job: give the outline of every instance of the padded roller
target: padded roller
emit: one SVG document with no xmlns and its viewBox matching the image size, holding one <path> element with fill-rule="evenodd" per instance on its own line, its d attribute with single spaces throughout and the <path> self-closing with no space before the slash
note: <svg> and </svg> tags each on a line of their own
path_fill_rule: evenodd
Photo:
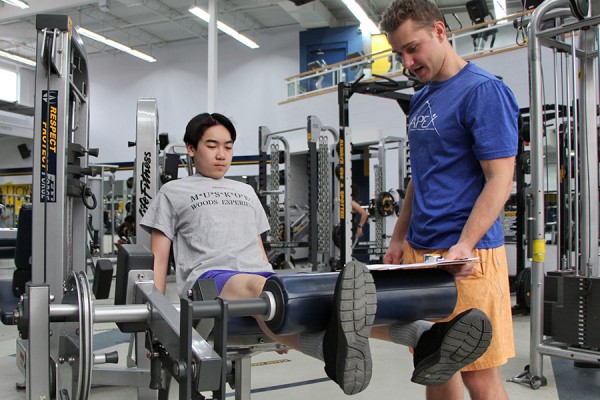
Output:
<svg viewBox="0 0 600 400">
<path fill-rule="evenodd" d="M 451 314 L 456 304 L 457 292 L 453 276 L 445 271 L 438 269 L 425 269 L 398 270 L 386 271 L 372 271 L 377 293 L 377 309 L 375 325 L 381 325 L 396 322 L 408 322 L 421 319 L 441 319 Z M 332 298 L 338 273 L 321 273 L 313 274 L 273 275 L 268 279 L 264 290 L 272 292 L 276 300 L 276 316 L 266 324 L 275 334 L 292 334 L 304 332 L 317 332 L 325 329 L 332 310 Z"/>
<path fill-rule="evenodd" d="M 274 275 L 268 278 L 263 291 L 269 291 L 274 295 L 276 303 L 275 317 L 270 321 L 265 322 L 271 331 L 277 334 L 288 334 L 314 332 L 324 330 L 332 310 L 332 298 L 338 273 L 313 273 L 307 274 Z"/>
<path fill-rule="evenodd" d="M 446 318 L 454 311 L 458 295 L 453 275 L 443 270 L 435 268 L 426 269 L 399 270 L 389 271 L 372 271 L 377 293 L 378 307 L 375 320 L 375 326 L 397 322 L 407 322 L 424 319 L 429 320 L 436 320 Z"/>
</svg>

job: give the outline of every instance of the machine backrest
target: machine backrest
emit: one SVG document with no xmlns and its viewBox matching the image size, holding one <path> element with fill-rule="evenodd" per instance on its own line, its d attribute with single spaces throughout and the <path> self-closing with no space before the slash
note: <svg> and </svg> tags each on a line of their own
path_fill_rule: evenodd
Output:
<svg viewBox="0 0 600 400">
<path fill-rule="evenodd" d="M 25 293 L 25 284 L 32 279 L 32 267 L 31 263 L 32 253 L 32 204 L 23 204 L 20 209 L 17 230 L 14 261 L 16 269 L 13 274 L 12 285 L 12 292 L 14 296 L 18 298 Z"/>
<path fill-rule="evenodd" d="M 117 261 L 114 305 L 123 305 L 127 303 L 127 293 L 129 272 L 132 270 L 153 270 L 153 266 L 154 258 L 152 253 L 146 246 L 139 244 L 124 244 L 119 247 L 117 254 Z M 121 323 L 116 324 L 122 332 L 128 333 L 145 331 L 146 324 L 139 322 L 129 323 Z"/>
<path fill-rule="evenodd" d="M 16 268 L 27 268 L 31 269 L 32 241 L 32 204 L 22 204 L 19 214 L 17 235 L 14 260 Z"/>
</svg>

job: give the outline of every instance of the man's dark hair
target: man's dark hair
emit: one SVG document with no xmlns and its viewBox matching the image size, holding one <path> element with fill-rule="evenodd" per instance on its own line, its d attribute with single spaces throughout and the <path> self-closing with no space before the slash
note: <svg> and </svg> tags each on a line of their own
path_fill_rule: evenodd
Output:
<svg viewBox="0 0 600 400">
<path fill-rule="evenodd" d="M 229 132 L 231 136 L 231 139 L 234 143 L 236 139 L 236 131 L 232 122 L 226 117 L 218 113 L 203 113 L 196 116 L 189 121 L 186 127 L 184 138 L 184 142 L 192 146 L 195 150 L 198 144 L 206 130 L 213 126 L 220 125 L 224 126 Z"/>
<path fill-rule="evenodd" d="M 410 19 L 423 27 L 432 25 L 437 21 L 444 21 L 443 15 L 437 6 L 432 2 L 428 0 L 395 0 L 384 12 L 379 27 L 381 31 L 388 34 L 394 32 L 401 24 Z"/>
</svg>

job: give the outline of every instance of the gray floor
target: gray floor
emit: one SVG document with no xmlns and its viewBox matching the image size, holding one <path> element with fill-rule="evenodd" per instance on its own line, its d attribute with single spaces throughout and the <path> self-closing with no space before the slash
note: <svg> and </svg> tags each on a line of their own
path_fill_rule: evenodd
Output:
<svg viewBox="0 0 600 400">
<path fill-rule="evenodd" d="M 252 360 L 252 399 L 259 400 L 284 399 L 341 399 L 346 397 L 337 386 L 325 377 L 322 363 L 295 351 L 282 355 L 272 352 L 257 354 Z M 373 378 L 369 387 L 362 393 L 352 396 L 353 399 L 424 399 L 424 388 L 410 382 L 412 359 L 407 349 L 389 343 L 373 340 L 371 344 L 374 362 Z M 538 399 L 542 400 L 597 399 L 600 391 L 600 372 L 596 370 L 584 370 L 577 368 L 568 360 L 552 360 L 544 357 L 544 372 L 549 385 L 533 391 L 529 386 L 506 382 L 505 386 L 510 399 Z M 16 390 L 15 384 L 24 380 L 16 366 L 15 346 L 17 334 L 16 327 L 0 325 L 0 400 L 25 399 L 25 391 Z M 507 379 L 520 373 L 529 361 L 529 316 L 514 316 L 517 356 L 501 369 L 502 378 Z M 119 332 L 113 324 L 97 324 L 94 339 L 96 352 L 103 346 L 103 351 L 118 350 L 121 358 L 125 358 L 128 345 L 128 336 Z M 137 399 L 136 389 L 131 387 L 92 387 L 90 398 L 99 400 L 110 399 Z M 12 264 L 0 259 L 0 278 L 8 278 L 12 273 Z M 171 386 L 170 398 L 178 399 L 177 384 Z M 169 283 L 167 291 L 172 295 L 175 291 L 173 283 Z"/>
</svg>

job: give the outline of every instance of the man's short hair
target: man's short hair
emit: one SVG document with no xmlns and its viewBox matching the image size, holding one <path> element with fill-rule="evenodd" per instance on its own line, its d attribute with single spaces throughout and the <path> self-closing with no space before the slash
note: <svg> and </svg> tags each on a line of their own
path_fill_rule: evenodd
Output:
<svg viewBox="0 0 600 400">
<path fill-rule="evenodd" d="M 432 2 L 428 0 L 395 0 L 384 12 L 379 27 L 381 31 L 388 34 L 394 32 L 401 24 L 410 19 L 422 26 L 432 26 L 435 22 L 444 20 L 443 15 L 437 6 Z"/>
<path fill-rule="evenodd" d="M 221 114 L 217 113 L 202 113 L 192 118 L 187 124 L 184 138 L 184 142 L 196 148 L 204 133 L 208 129 L 213 126 L 220 125 L 224 126 L 229 132 L 231 136 L 231 139 L 234 143 L 236 139 L 236 130 L 232 122 L 228 118 Z"/>
</svg>

